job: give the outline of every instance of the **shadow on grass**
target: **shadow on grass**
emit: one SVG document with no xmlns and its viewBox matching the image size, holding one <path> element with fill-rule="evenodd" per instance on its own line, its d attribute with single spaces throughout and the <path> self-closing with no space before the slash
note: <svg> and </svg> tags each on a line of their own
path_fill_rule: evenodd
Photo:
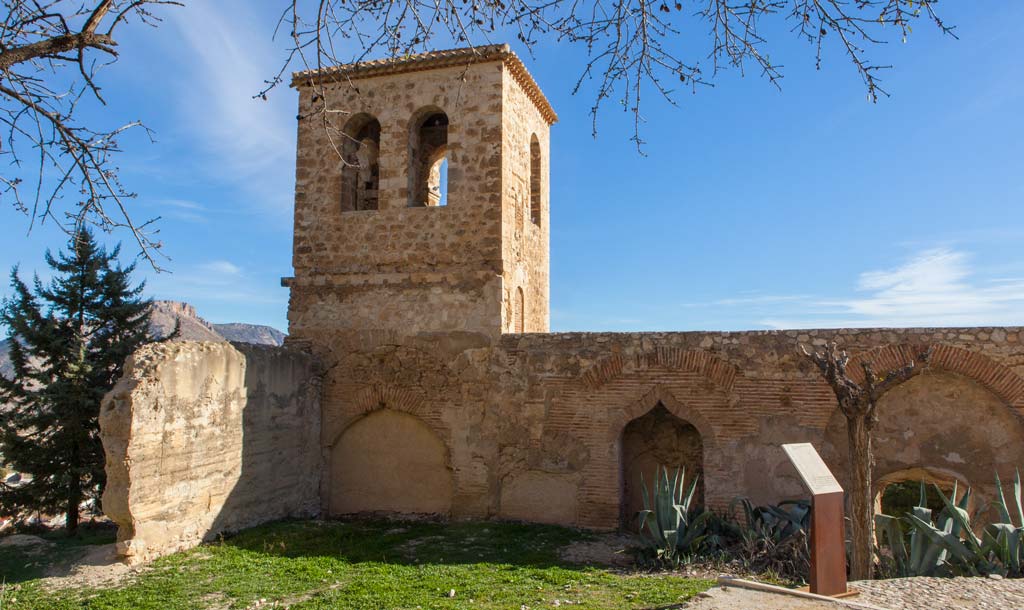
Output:
<svg viewBox="0 0 1024 610">
<path fill-rule="evenodd" d="M 75 567 L 83 564 L 83 560 L 90 562 L 102 561 L 111 563 L 117 560 L 112 553 L 105 558 L 91 550 L 100 545 L 112 545 L 116 538 L 116 526 L 107 523 L 97 524 L 82 523 L 76 536 L 68 537 L 62 529 L 52 530 L 42 530 L 36 529 L 18 532 L 0 537 L 0 579 L 11 585 L 47 576 L 65 576 Z"/>
<path fill-rule="evenodd" d="M 377 562 L 406 565 L 443 564 L 451 565 L 486 563 L 541 568 L 574 565 L 560 557 L 560 550 L 575 542 L 588 542 L 596 539 L 595 534 L 563 527 L 501 522 L 461 522 L 397 521 L 378 519 L 360 519 L 344 521 L 282 521 L 251 529 L 222 540 L 222 544 L 246 550 L 286 557 L 328 557 L 352 563 Z"/>
</svg>

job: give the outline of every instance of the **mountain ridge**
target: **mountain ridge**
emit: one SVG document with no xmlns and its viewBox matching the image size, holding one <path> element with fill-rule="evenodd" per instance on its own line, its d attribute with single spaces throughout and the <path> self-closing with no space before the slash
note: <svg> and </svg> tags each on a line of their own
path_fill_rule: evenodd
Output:
<svg viewBox="0 0 1024 610">
<path fill-rule="evenodd" d="M 185 341 L 204 341 L 249 343 L 276 346 L 282 345 L 286 334 L 270 326 L 235 322 L 219 324 L 213 324 L 201 317 L 193 305 L 182 301 L 154 300 L 150 324 L 153 334 L 160 338 L 168 336 L 173 330 L 176 323 L 180 323 L 179 334 L 174 340 Z M 13 374 L 13 367 L 9 355 L 9 340 L 0 340 L 0 375 L 7 377 Z"/>
</svg>

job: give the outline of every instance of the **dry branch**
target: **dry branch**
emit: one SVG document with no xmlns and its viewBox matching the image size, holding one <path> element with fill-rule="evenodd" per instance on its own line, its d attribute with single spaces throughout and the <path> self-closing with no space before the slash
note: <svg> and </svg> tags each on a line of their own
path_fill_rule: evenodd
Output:
<svg viewBox="0 0 1024 610">
<path fill-rule="evenodd" d="M 641 149 L 642 105 L 649 90 L 673 104 L 679 90 L 695 92 L 699 87 L 711 85 L 721 69 L 729 67 L 745 71 L 751 66 L 776 87 L 781 83 L 782 67 L 771 60 L 768 36 L 770 19 L 787 20 L 794 35 L 812 44 L 818 66 L 831 40 L 857 69 L 873 102 L 886 93 L 877 74 L 887 66 L 872 62 L 866 51 L 895 37 L 905 39 L 916 20 L 927 20 L 951 36 L 954 28 L 946 25 L 934 10 L 939 0 L 616 0 L 406 0 L 394 2 L 382 0 L 289 0 L 279 22 L 279 31 L 287 32 L 293 44 L 280 72 L 267 82 L 265 92 L 281 83 L 290 66 L 311 69 L 383 55 L 397 57 L 442 47 L 490 44 L 512 36 L 531 49 L 541 41 L 576 44 L 586 48 L 587 56 L 573 93 L 593 85 L 594 95 L 591 116 L 596 135 L 598 113 L 611 99 L 634 116 L 633 141 Z"/>
<path fill-rule="evenodd" d="M 108 129 L 80 122 L 80 107 L 87 96 L 105 105 L 96 77 L 99 69 L 117 60 L 115 30 L 130 19 L 153 26 L 159 21 L 149 10 L 154 5 L 180 4 L 172 0 L 96 0 L 84 3 L 78 0 L 8 0 L 3 3 L 9 12 L 0 24 L 0 121 L 7 129 L 0 148 L 0 159 L 7 161 L 0 175 L 0 192 L 6 203 L 30 216 L 30 231 L 36 222 L 52 221 L 72 236 L 88 223 L 106 231 L 126 229 L 139 247 L 140 254 L 159 270 L 156 257 L 160 249 L 152 219 L 140 222 L 131 216 L 127 203 L 136 196 L 122 186 L 113 157 L 119 152 L 118 138 L 128 130 L 139 128 L 149 133 L 139 121 L 129 121 Z"/>
</svg>

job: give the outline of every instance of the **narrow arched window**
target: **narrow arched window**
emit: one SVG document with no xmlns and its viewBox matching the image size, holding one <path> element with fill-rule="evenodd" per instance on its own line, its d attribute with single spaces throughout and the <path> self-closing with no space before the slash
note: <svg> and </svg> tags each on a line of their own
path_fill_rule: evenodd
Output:
<svg viewBox="0 0 1024 610">
<path fill-rule="evenodd" d="M 447 205 L 447 173 L 448 127 L 449 123 L 447 115 L 442 110 L 418 112 L 418 120 L 413 121 L 410 137 L 410 165 L 409 169 L 410 185 L 410 207 L 431 207 Z"/>
<path fill-rule="evenodd" d="M 343 159 L 342 172 L 341 211 L 377 210 L 379 205 L 379 153 L 381 128 L 378 120 L 370 115 L 362 113 L 351 118 L 342 130 L 342 140 L 340 144 Z"/>
<path fill-rule="evenodd" d="M 513 310 L 514 320 L 514 324 L 513 333 L 525 333 L 525 301 L 523 289 L 521 287 L 517 287 L 515 297 Z"/>
<path fill-rule="evenodd" d="M 542 208 L 541 199 L 542 185 L 541 170 L 541 148 L 536 134 L 531 135 L 530 152 L 530 216 L 533 223 L 539 227 L 541 224 L 541 212 Z"/>
</svg>

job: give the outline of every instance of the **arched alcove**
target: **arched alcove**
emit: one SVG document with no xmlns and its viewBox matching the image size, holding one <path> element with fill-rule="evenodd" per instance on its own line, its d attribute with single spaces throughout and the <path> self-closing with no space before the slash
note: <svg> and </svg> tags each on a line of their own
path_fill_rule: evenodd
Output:
<svg viewBox="0 0 1024 610">
<path fill-rule="evenodd" d="M 341 147 L 344 161 L 342 168 L 341 208 L 342 212 L 379 209 L 379 155 L 381 127 L 377 119 L 366 113 L 361 113 L 352 117 L 343 128 Z"/>
<path fill-rule="evenodd" d="M 660 402 L 652 410 L 628 423 L 623 430 L 621 442 L 622 491 L 620 520 L 623 526 L 629 529 L 636 529 L 636 513 L 643 508 L 641 481 L 641 472 L 650 492 L 652 480 L 660 465 L 670 468 L 670 476 L 678 468 L 685 468 L 686 474 L 685 484 L 687 489 L 695 476 L 700 476 L 694 499 L 695 505 L 702 505 L 704 501 L 703 462 L 703 443 L 700 433 L 692 424 L 674 415 Z"/>
<path fill-rule="evenodd" d="M 446 447 L 440 438 L 421 420 L 413 415 L 388 409 L 371 412 L 346 428 L 330 451 L 328 513 L 335 515 L 372 511 L 403 513 L 446 514 L 450 512 L 454 485 Z"/>
<path fill-rule="evenodd" d="M 1024 459 L 1024 419 L 986 386 L 967 376 L 943 370 L 935 370 L 915 377 L 887 392 L 878 402 L 873 444 L 875 461 L 874 496 L 884 492 L 884 487 L 899 480 L 935 480 L 947 486 L 954 480 L 972 484 L 977 507 L 985 506 L 992 500 L 994 491 L 993 479 L 995 472 L 1009 472 Z M 825 437 L 836 462 L 842 465 L 836 473 L 844 484 L 849 484 L 849 474 L 845 418 L 838 410 L 831 417 Z"/>
<path fill-rule="evenodd" d="M 409 172 L 410 184 L 410 207 L 435 207 L 447 204 L 447 175 L 448 131 L 449 123 L 448 116 L 440 109 L 423 109 L 415 114 L 411 125 L 409 150 L 410 156 Z"/>
<path fill-rule="evenodd" d="M 945 506 L 935 490 L 936 485 L 949 498 L 956 488 L 956 501 L 968 489 L 969 483 L 959 474 L 948 471 L 942 471 L 931 468 L 911 468 L 876 476 L 875 490 L 875 512 L 900 517 L 920 502 L 920 485 L 924 482 L 926 506 L 933 510 L 933 516 L 937 516 Z M 971 500 L 968 509 L 972 509 L 975 503 Z"/>
</svg>

